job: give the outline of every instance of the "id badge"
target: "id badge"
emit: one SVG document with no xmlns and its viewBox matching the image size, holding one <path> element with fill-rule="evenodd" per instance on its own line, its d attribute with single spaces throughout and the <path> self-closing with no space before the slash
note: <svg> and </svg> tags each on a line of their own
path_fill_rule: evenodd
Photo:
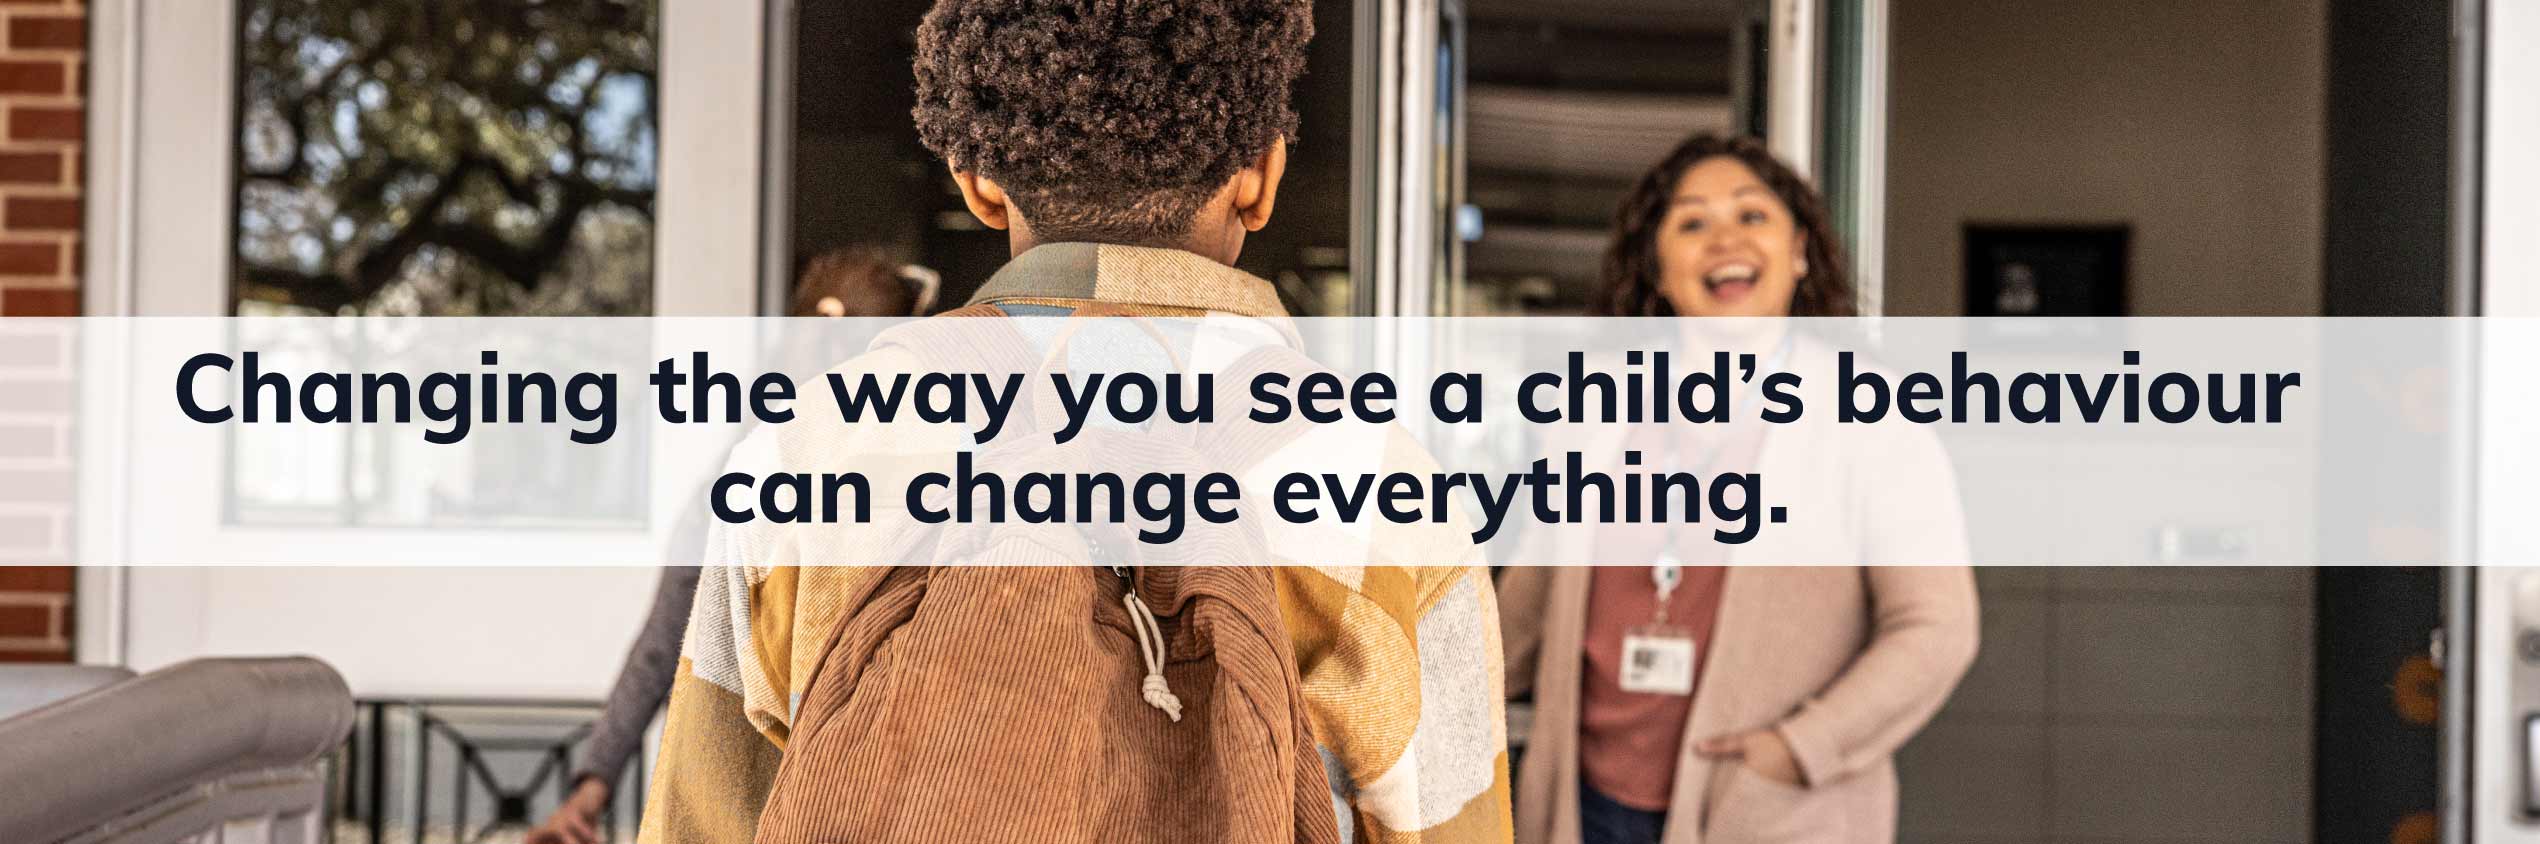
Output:
<svg viewBox="0 0 2540 844">
<path fill-rule="evenodd" d="M 1693 689 L 1696 642 L 1688 630 L 1662 626 L 1633 628 L 1624 636 L 1619 686 L 1625 692 L 1670 695 L 1690 695 Z"/>
</svg>

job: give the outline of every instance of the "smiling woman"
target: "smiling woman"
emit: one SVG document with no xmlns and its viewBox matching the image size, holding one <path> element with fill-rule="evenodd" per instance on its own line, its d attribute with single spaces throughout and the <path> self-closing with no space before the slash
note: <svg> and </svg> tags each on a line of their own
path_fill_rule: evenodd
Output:
<svg viewBox="0 0 2540 844">
<path fill-rule="evenodd" d="M 1773 156 L 1760 140 L 1700 134 L 1685 141 L 1639 179 L 1617 208 L 1612 241 L 1605 255 L 1602 287 L 1592 304 L 1600 315 L 1659 316 L 1850 316 L 1857 312 L 1854 290 L 1823 200 L 1800 174 Z"/>
<path fill-rule="evenodd" d="M 1739 556 L 1724 547 L 1665 536 L 1654 548 L 1612 532 L 1544 552 L 1561 559 L 1654 559 L 1652 567 L 1511 569 L 1501 585 L 1510 688 L 1531 691 L 1537 707 L 1518 784 L 1517 840 L 1526 844 L 1612 844 L 1663 841 L 1883 842 L 1896 840 L 1897 787 L 1889 756 L 1922 727 L 1972 661 L 1978 625 L 1972 569 L 1961 565 L 1727 569 Z M 1820 197 L 1806 180 L 1753 139 L 1695 135 L 1646 172 L 1619 206 L 1597 307 L 1603 314 L 1641 316 L 1849 316 L 1857 311 L 1843 256 Z M 1844 499 L 1877 502 L 1816 536 L 1866 564 L 1966 560 L 1968 546 L 1947 457 L 1929 428 L 1901 427 L 1901 436 L 1843 474 L 1859 483 Z M 1743 454 L 1825 453 L 1827 428 L 1722 424 L 1710 438 Z M 1739 641 L 1770 641 L 1772 658 L 1747 665 L 1738 660 Z M 1935 383 L 1916 387 L 1918 413 L 1940 389 Z M 1744 498 L 1750 505 L 1762 496 L 1760 481 Z"/>
</svg>

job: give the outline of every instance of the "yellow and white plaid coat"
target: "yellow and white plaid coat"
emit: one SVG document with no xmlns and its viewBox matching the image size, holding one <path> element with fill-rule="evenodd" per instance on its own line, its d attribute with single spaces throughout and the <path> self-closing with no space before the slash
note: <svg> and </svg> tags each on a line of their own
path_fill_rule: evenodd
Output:
<svg viewBox="0 0 2540 844">
<path fill-rule="evenodd" d="M 1281 600 L 1318 745 L 1325 757 L 1345 838 L 1354 842 L 1506 842 L 1511 836 L 1500 631 L 1492 582 L 1462 524 L 1439 525 L 1280 525 L 1266 532 Z M 795 713 L 833 624 L 850 611 L 844 600 L 878 568 L 799 564 L 836 555 L 802 553 L 811 536 L 825 549 L 885 547 L 893 527 L 842 523 L 817 533 L 736 526 L 711 536 L 640 833 L 643 844 L 737 844 L 751 840 Z M 1269 283 L 1184 251 L 1055 243 L 1018 256 L 973 298 L 1012 306 L 1092 301 L 1159 316 L 1275 320 L 1286 318 Z M 865 431 L 862 436 L 800 436 L 763 428 L 735 451 L 734 468 L 852 464 L 875 476 L 875 488 L 889 489 L 893 457 L 939 448 L 893 431 Z M 1396 429 L 1381 441 L 1308 433 L 1261 462 L 1260 477 L 1241 478 L 1247 488 L 1267 488 L 1273 467 L 1347 459 L 1358 465 L 1430 472 L 1434 461 L 1405 433 Z M 856 359 L 848 368 L 885 374 L 918 366 L 912 356 L 884 349 Z M 1313 566 L 1319 558 L 1400 565 Z"/>
</svg>

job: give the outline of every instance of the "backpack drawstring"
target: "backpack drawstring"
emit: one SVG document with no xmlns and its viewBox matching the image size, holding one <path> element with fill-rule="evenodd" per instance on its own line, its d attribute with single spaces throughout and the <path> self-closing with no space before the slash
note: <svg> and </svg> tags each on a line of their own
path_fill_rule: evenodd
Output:
<svg viewBox="0 0 2540 844">
<path fill-rule="evenodd" d="M 1147 670 L 1141 686 L 1142 696 L 1146 703 L 1162 711 L 1174 722 L 1179 722 L 1181 715 L 1181 702 L 1171 692 L 1163 674 L 1164 650 L 1163 634 L 1153 614 L 1132 586 L 1123 596 L 1123 602 L 1131 618 Z"/>
</svg>

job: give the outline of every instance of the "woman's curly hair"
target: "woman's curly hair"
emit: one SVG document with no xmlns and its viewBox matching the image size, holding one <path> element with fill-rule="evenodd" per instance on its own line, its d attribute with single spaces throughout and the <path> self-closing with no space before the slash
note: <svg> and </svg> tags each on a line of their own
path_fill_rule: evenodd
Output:
<svg viewBox="0 0 2540 844">
<path fill-rule="evenodd" d="M 1303 71 L 1312 27 L 1311 0 L 938 0 L 917 31 L 915 123 L 921 142 L 956 168 L 1000 182 L 1042 239 L 1134 243 L 1170 241 L 1186 235 L 1199 209 L 1238 171 L 1273 144 L 1296 136 L 1290 89 Z"/>
<path fill-rule="evenodd" d="M 1661 270 L 1657 254 L 1658 235 L 1677 185 L 1684 173 L 1703 160 L 1721 156 L 1736 159 L 1754 173 L 1791 212 L 1803 241 L 1808 272 L 1797 280 L 1790 312 L 1794 316 L 1854 316 L 1858 308 L 1841 244 L 1834 237 L 1825 203 L 1806 179 L 1774 156 L 1762 142 L 1749 137 L 1725 137 L 1702 132 L 1686 140 L 1640 178 L 1617 206 L 1612 241 L 1605 255 L 1600 287 L 1589 302 L 1591 314 L 1611 316 L 1675 316 L 1675 309 L 1660 292 Z"/>
</svg>

